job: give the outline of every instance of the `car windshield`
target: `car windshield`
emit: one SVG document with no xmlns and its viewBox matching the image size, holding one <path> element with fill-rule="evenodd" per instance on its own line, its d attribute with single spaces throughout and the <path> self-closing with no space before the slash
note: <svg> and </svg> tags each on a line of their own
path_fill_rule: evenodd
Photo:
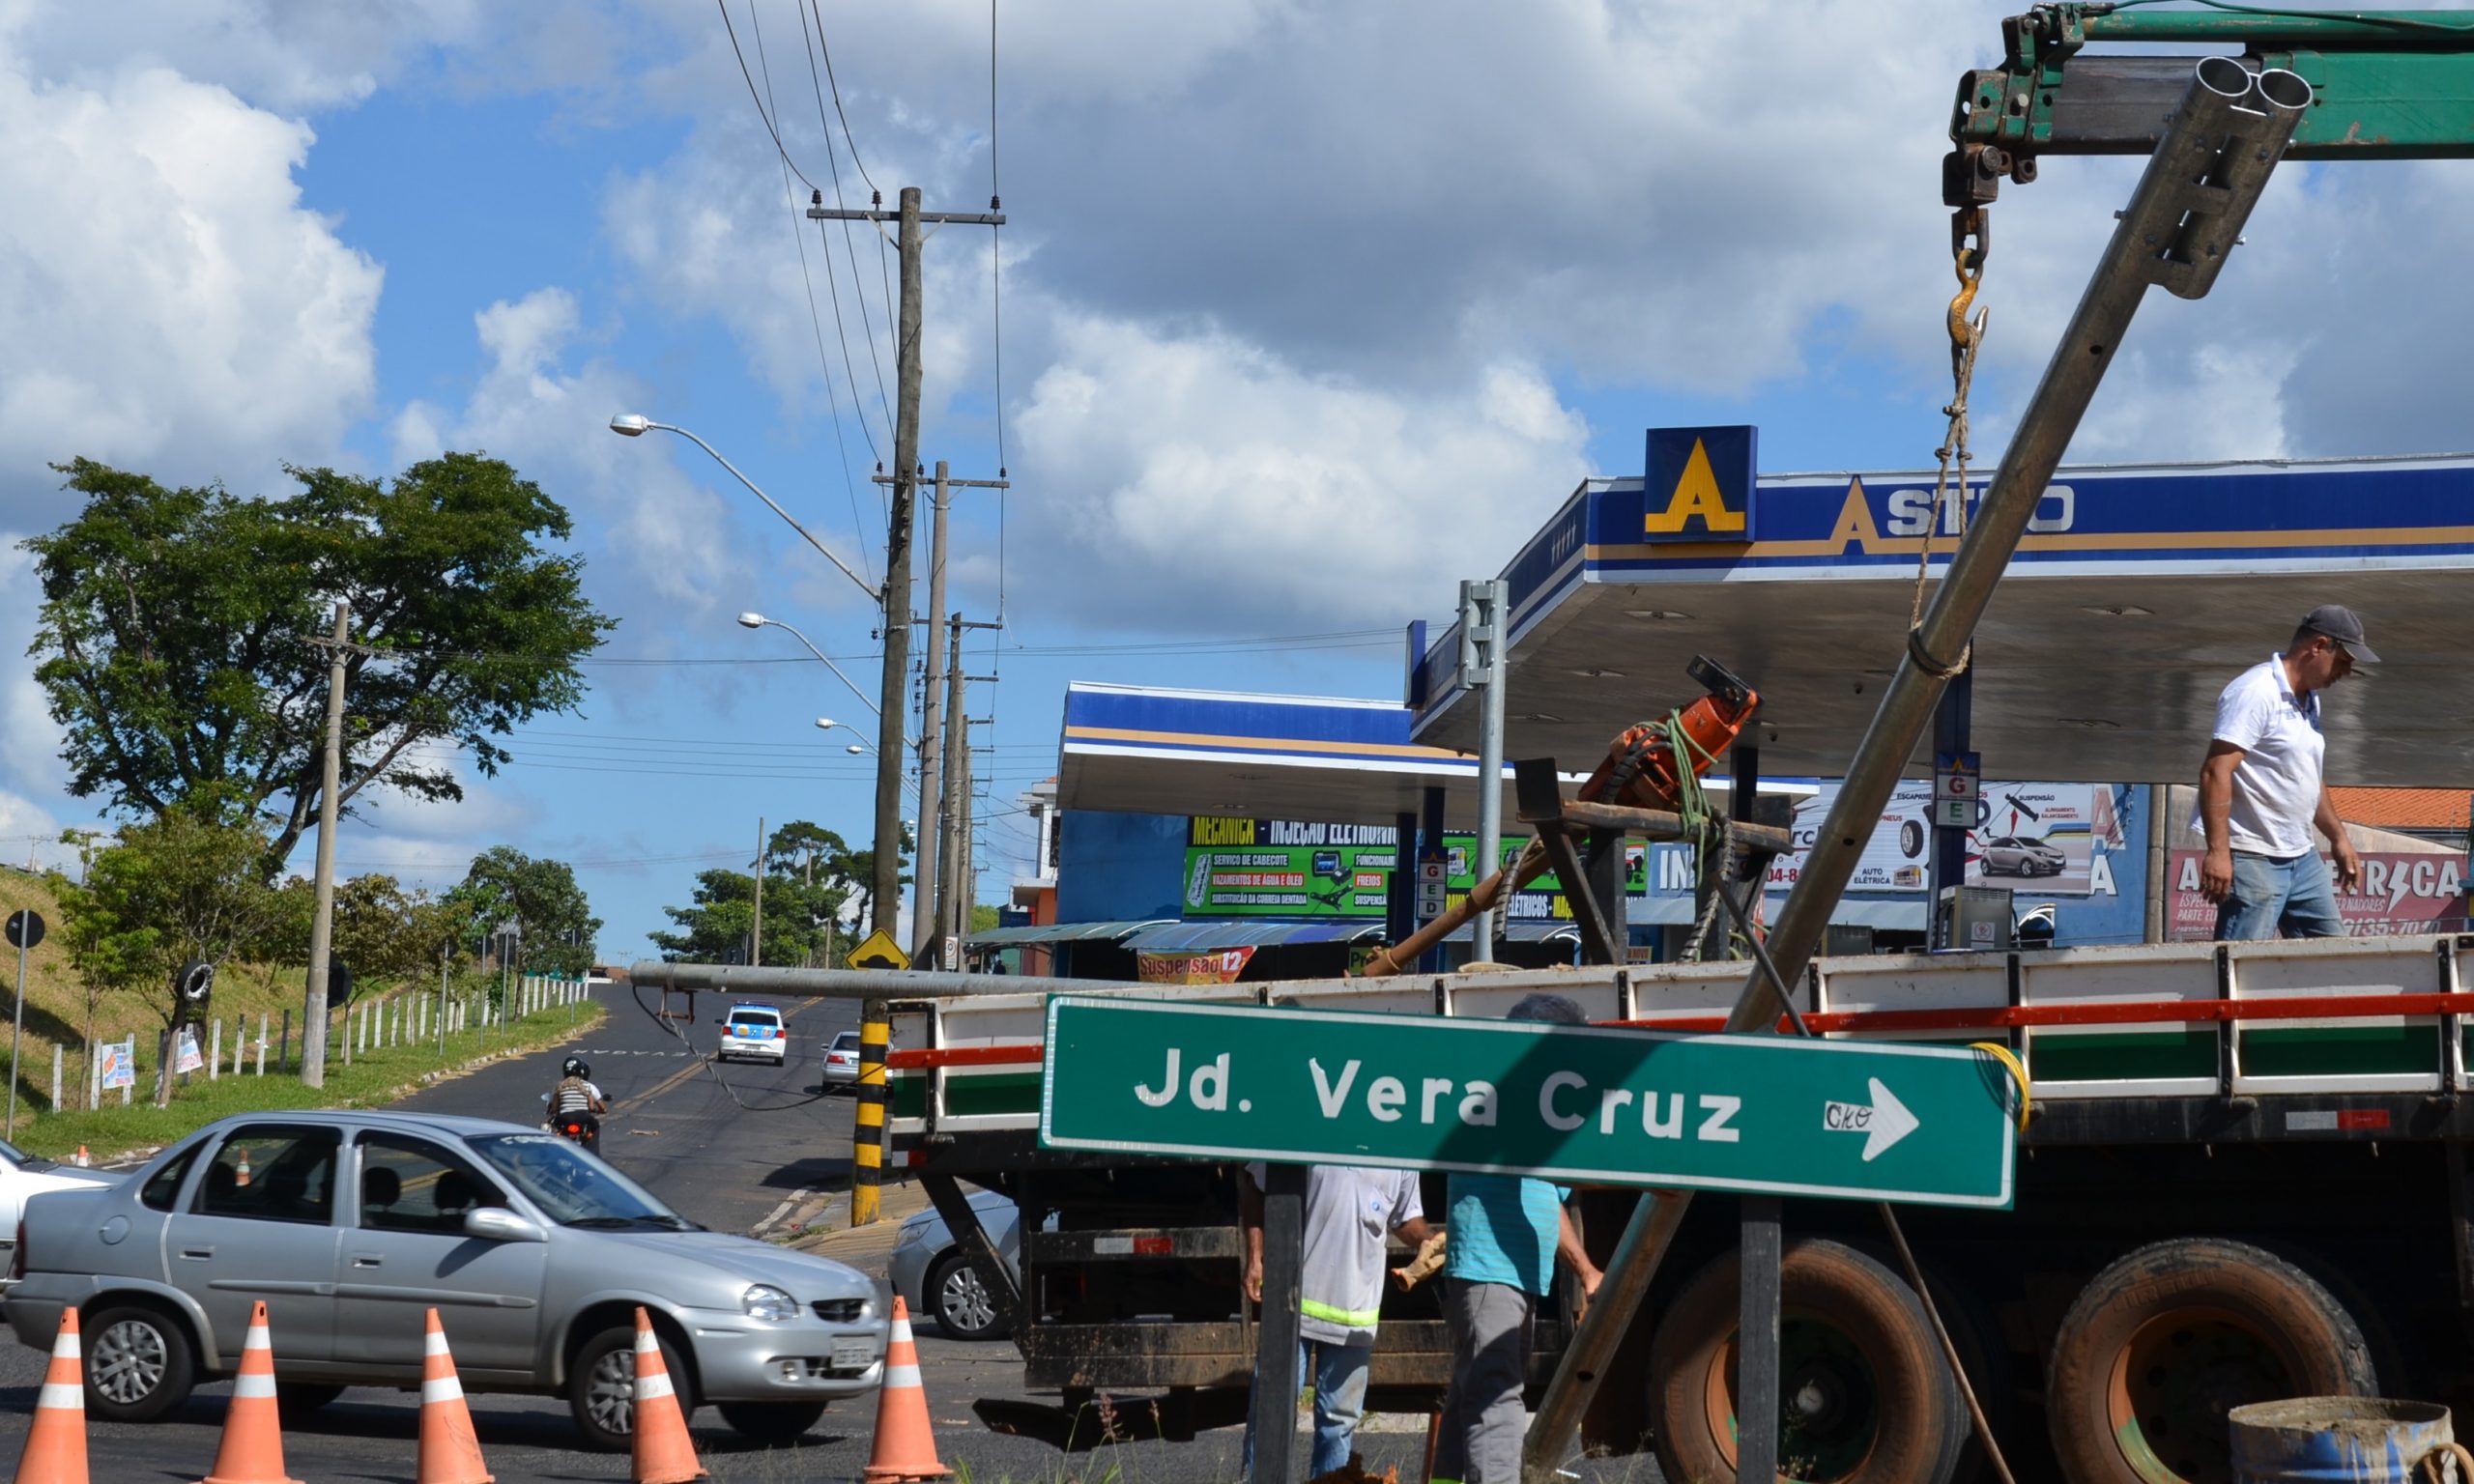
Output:
<svg viewBox="0 0 2474 1484">
<path fill-rule="evenodd" d="M 630 1229 L 701 1230 L 699 1225 L 671 1212 L 658 1199 L 616 1170 L 564 1140 L 546 1133 L 516 1133 L 474 1137 L 467 1141 L 474 1152 L 554 1220 L 568 1227 L 618 1230 Z"/>
<path fill-rule="evenodd" d="M 30 1156 L 17 1147 L 4 1139 L 0 1139 L 0 1156 L 10 1163 L 21 1165 L 29 1161 Z"/>
</svg>

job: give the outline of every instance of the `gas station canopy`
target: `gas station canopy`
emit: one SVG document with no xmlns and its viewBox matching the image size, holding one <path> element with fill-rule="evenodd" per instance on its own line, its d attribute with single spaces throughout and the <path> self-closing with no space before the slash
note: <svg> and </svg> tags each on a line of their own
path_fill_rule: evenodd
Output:
<svg viewBox="0 0 2474 1484">
<path fill-rule="evenodd" d="M 2356 609 L 2381 663 L 2324 695 L 2332 785 L 2466 786 L 2474 782 L 2474 674 L 2463 650 L 2474 616 L 2474 455 L 2061 469 L 2052 482 L 1974 640 L 1971 731 L 1989 776 L 2063 782 L 2191 781 L 2209 741 L 2216 697 L 2234 674 L 2283 649 L 2305 612 L 2332 601 Z M 1512 619 L 1506 754 L 1587 766 L 1617 729 L 1690 699 L 1685 663 L 1705 652 L 1762 692 L 1757 739 L 1765 773 L 1830 777 L 1843 773 L 1903 652 L 1926 528 L 1934 531 L 1928 566 L 1937 580 L 1959 537 L 1957 491 L 1933 520 L 1934 473 L 1753 475 L 1751 428 L 1653 430 L 1648 478 L 1588 481 L 1506 568 Z M 1457 683 L 1457 625 L 1440 635 L 1411 671 L 1412 740 L 1421 747 L 1474 751 L 1481 707 Z"/>
</svg>

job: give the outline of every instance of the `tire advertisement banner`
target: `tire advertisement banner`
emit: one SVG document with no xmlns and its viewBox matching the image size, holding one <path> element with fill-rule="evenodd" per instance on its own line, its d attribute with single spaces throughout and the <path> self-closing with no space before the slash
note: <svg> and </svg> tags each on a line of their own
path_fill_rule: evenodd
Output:
<svg viewBox="0 0 2474 1484">
<path fill-rule="evenodd" d="M 2465 858 L 2454 853 L 2362 853 L 2363 876 L 2359 892 L 2338 894 L 2337 906 L 2350 937 L 2464 931 L 2468 922 Z M 2218 908 L 2201 893 L 2201 849 L 2175 849 L 2170 852 L 2171 892 L 2168 897 L 2166 935 L 2171 942 L 2207 941 L 2213 938 Z"/>
<path fill-rule="evenodd" d="M 1380 920 L 1399 855 L 1395 827 L 1194 815 L 1190 818 L 1182 905 L 1186 919 L 1263 917 L 1285 919 Z M 1513 896 L 1504 909 L 1509 920 L 1569 920 L 1570 911 L 1551 872 Z M 1449 899 L 1456 903 L 1477 882 L 1475 834 L 1447 834 Z M 1648 897 L 1650 851 L 1637 842 L 1626 849 L 1626 891 L 1633 899 Z M 1515 825 L 1503 842 L 1504 859 L 1514 858 L 1527 842 Z"/>
<path fill-rule="evenodd" d="M 1980 786 L 1968 850 L 1966 883 L 2059 896 L 2111 895 L 2115 889 L 2104 853 L 2122 844 L 2110 786 L 2083 784 L 1987 782 Z M 1929 780 L 1904 780 L 1898 785 L 1867 841 L 1848 889 L 1862 892 L 1918 892 L 1928 887 L 1934 784 Z M 1797 850 L 1773 863 L 1768 887 L 1772 893 L 1792 888 L 1839 791 L 1835 784 L 1825 784 L 1814 795 L 1796 801 L 1793 827 Z"/>
</svg>

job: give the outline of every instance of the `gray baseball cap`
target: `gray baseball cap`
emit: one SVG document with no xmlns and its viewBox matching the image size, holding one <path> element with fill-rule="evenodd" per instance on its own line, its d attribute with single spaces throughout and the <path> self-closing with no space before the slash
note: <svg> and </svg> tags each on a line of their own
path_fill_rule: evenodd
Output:
<svg viewBox="0 0 2474 1484">
<path fill-rule="evenodd" d="M 2363 625 L 2354 612 L 2347 607 L 2331 604 L 2315 608 L 2303 619 L 2300 627 L 2334 641 L 2344 647 L 2358 665 L 2379 664 L 2378 656 L 2365 642 Z"/>
</svg>

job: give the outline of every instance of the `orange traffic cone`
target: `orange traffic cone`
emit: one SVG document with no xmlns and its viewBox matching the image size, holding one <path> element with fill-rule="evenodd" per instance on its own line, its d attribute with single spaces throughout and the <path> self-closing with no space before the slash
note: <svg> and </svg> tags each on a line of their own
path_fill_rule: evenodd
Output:
<svg viewBox="0 0 2474 1484">
<path fill-rule="evenodd" d="M 81 1168 L 91 1167 L 91 1160 L 87 1146 L 81 1144 L 77 1149 L 74 1160 L 75 1166 Z"/>
<path fill-rule="evenodd" d="M 494 1476 L 487 1471 L 437 1309 L 426 1310 L 425 1360 L 421 1396 L 417 1484 L 493 1484 Z"/>
<path fill-rule="evenodd" d="M 635 1484 L 684 1484 L 708 1477 L 697 1457 L 672 1380 L 646 1309 L 638 1305 L 632 1415 L 632 1478 Z"/>
<path fill-rule="evenodd" d="M 285 1475 L 270 1330 L 265 1302 L 255 1302 L 216 1463 L 203 1484 L 302 1484 Z"/>
<path fill-rule="evenodd" d="M 45 1377 L 42 1385 L 14 1478 L 24 1484 L 88 1484 L 88 1470 L 82 1397 L 82 1356 L 77 1310 L 68 1306 L 63 1313 Z"/>
<path fill-rule="evenodd" d="M 953 1471 L 938 1461 L 906 1303 L 898 1294 L 894 1298 L 890 1333 L 872 1456 L 862 1477 L 871 1484 L 944 1477 Z"/>
</svg>

